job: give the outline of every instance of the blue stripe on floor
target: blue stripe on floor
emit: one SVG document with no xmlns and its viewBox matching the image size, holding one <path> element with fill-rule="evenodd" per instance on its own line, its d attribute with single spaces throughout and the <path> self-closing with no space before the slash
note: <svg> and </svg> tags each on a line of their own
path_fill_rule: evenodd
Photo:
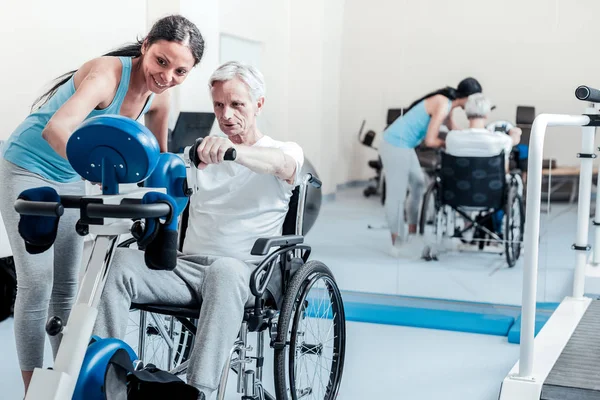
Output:
<svg viewBox="0 0 600 400">
<path fill-rule="evenodd" d="M 346 320 L 351 321 L 434 329 L 501 336 L 507 336 L 510 343 L 519 343 L 520 337 L 520 307 L 497 304 L 457 301 L 438 299 L 423 299 L 415 297 L 371 295 L 362 293 L 343 293 Z M 538 303 L 535 327 L 535 335 L 539 332 L 554 310 L 558 307 L 558 303 Z M 331 319 L 331 308 L 322 300 L 310 299 L 307 309 L 308 315 L 315 317 L 327 312 Z"/>
<path fill-rule="evenodd" d="M 515 320 L 512 316 L 453 311 L 447 310 L 406 307 L 358 303 L 345 303 L 346 320 L 353 321 L 405 326 L 484 334 L 506 336 Z"/>
</svg>

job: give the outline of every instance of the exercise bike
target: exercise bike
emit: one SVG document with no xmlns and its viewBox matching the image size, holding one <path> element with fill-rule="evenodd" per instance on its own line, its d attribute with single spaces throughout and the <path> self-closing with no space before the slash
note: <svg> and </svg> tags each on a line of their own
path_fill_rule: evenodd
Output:
<svg viewBox="0 0 600 400">
<path fill-rule="evenodd" d="M 153 243 L 145 249 L 146 264 L 153 269 L 174 269 L 176 262 L 177 236 L 177 220 L 195 189 L 193 178 L 197 171 L 191 169 L 190 148 L 186 148 L 183 158 L 169 153 L 160 154 L 159 146 L 153 135 L 146 127 L 128 118 L 119 116 L 98 116 L 85 121 L 71 136 L 67 144 L 67 157 L 76 172 L 90 182 L 101 183 L 102 194 L 93 196 L 60 196 L 50 187 L 26 190 L 15 203 L 15 210 L 21 214 L 19 230 L 29 248 L 52 245 L 60 217 L 66 208 L 79 209 L 80 217 L 75 228 L 80 235 L 95 234 L 94 245 L 67 325 L 59 317 L 51 317 L 46 324 L 46 332 L 52 336 L 63 334 L 62 340 L 52 369 L 35 368 L 25 400 L 104 399 L 104 374 L 110 358 L 118 349 L 124 349 L 136 367 L 140 362 L 131 347 L 118 339 L 91 338 L 97 315 L 97 309 L 109 270 L 113 254 L 122 235 L 131 234 L 141 243 Z M 143 182 L 143 186 L 126 192 L 119 193 L 119 185 Z M 235 160 L 235 149 L 228 149 L 226 159 Z"/>
</svg>

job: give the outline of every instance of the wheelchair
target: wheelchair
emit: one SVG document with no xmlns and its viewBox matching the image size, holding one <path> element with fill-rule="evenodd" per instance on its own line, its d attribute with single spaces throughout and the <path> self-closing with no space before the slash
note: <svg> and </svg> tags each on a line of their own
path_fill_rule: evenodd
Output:
<svg viewBox="0 0 600 400">
<path fill-rule="evenodd" d="M 247 303 L 237 341 L 233 344 L 228 361 L 224 367 L 217 395 L 218 400 L 224 398 L 230 369 L 237 374 L 237 390 L 244 400 L 319 398 L 335 400 L 341 383 L 345 350 L 345 316 L 341 293 L 331 272 L 323 263 L 309 259 L 311 247 L 303 243 L 302 230 L 307 188 L 309 184 L 320 187 L 320 181 L 310 174 L 305 174 L 300 185 L 295 188 L 290 202 L 291 206 L 285 219 L 281 237 L 257 239 L 250 254 L 265 257 L 252 274 L 250 282 L 251 300 Z M 177 307 L 161 304 L 134 304 L 131 309 L 130 323 L 127 332 L 133 332 L 130 343 L 135 348 L 140 359 L 177 375 L 185 375 L 195 337 L 197 320 L 201 306 Z M 268 334 L 269 346 L 274 349 L 274 369 L 275 397 L 267 392 L 262 386 L 265 340 L 265 330 Z M 183 247 L 189 212 L 189 204 L 181 218 L 179 246 Z M 248 335 L 251 331 L 257 334 L 255 355 L 249 355 L 254 350 L 249 344 Z M 118 246 L 129 247 L 136 239 L 129 239 Z M 313 379 L 317 372 L 320 379 Z M 249 366 L 254 361 L 254 370 Z"/>
<path fill-rule="evenodd" d="M 523 184 L 519 173 L 516 169 L 506 174 L 504 153 L 491 157 L 458 157 L 442 152 L 440 165 L 433 181 L 426 191 L 423 200 L 419 223 L 419 233 L 425 236 L 427 225 L 432 224 L 436 244 L 425 247 L 422 255 L 425 260 L 437 260 L 444 239 L 460 238 L 465 244 L 477 244 L 481 252 L 485 247 L 495 244 L 502 245 L 508 267 L 513 268 L 521 254 L 524 230 Z M 472 240 L 465 240 L 466 233 L 472 233 Z M 500 222 L 498 216 L 502 217 Z"/>
</svg>

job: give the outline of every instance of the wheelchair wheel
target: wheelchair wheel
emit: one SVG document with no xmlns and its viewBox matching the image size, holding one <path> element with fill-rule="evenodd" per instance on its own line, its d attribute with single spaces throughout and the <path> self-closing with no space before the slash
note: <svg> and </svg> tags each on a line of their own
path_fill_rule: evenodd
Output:
<svg viewBox="0 0 600 400">
<path fill-rule="evenodd" d="M 323 263 L 316 261 L 308 261 L 294 275 L 287 289 L 278 323 L 277 342 L 286 345 L 275 350 L 275 387 L 277 400 L 315 399 L 334 400 L 337 396 L 342 376 L 345 351 L 345 316 L 341 294 L 331 272 Z"/>
<path fill-rule="evenodd" d="M 145 325 L 142 329 L 140 326 L 140 310 L 130 311 L 129 320 L 125 341 L 133 347 L 140 358 L 144 365 L 153 364 L 158 368 L 166 371 L 170 371 L 189 359 L 194 340 L 194 335 L 174 317 L 160 314 L 146 312 Z M 144 343 L 139 343 L 141 338 Z M 143 339 L 139 336 L 143 333 Z"/>
<path fill-rule="evenodd" d="M 513 185 L 509 191 L 506 204 L 504 233 L 505 249 L 506 258 L 509 268 L 513 268 L 520 256 L 522 245 L 524 230 L 524 223 L 525 215 L 524 215 L 522 198 L 518 195 L 517 190 Z"/>
</svg>

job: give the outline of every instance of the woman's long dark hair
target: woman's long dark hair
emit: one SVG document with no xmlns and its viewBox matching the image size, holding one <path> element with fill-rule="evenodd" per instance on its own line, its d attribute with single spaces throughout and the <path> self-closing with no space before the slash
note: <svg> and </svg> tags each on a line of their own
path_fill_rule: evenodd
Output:
<svg viewBox="0 0 600 400">
<path fill-rule="evenodd" d="M 133 58 L 142 56 L 142 46 L 149 46 L 160 40 L 164 40 L 174 42 L 185 43 L 190 49 L 195 60 L 194 67 L 200 62 L 204 51 L 204 40 L 199 30 L 196 25 L 184 17 L 179 15 L 171 15 L 158 20 L 153 26 L 148 34 L 144 39 L 139 39 L 136 43 L 127 44 L 102 56 L 127 57 Z M 55 79 L 55 83 L 53 87 L 36 99 L 32 106 L 32 111 L 40 108 L 55 94 L 59 87 L 67 82 L 78 70 L 73 70 L 62 75 Z"/>
<path fill-rule="evenodd" d="M 475 78 L 469 77 L 462 80 L 459 84 L 456 89 L 448 86 L 444 88 L 431 92 L 417 100 L 412 103 L 404 112 L 404 114 L 406 113 L 415 106 L 422 101 L 426 99 L 440 94 L 446 97 L 450 100 L 453 100 L 470 96 L 471 94 L 480 93 L 482 92 L 482 88 L 479 82 Z"/>
</svg>

